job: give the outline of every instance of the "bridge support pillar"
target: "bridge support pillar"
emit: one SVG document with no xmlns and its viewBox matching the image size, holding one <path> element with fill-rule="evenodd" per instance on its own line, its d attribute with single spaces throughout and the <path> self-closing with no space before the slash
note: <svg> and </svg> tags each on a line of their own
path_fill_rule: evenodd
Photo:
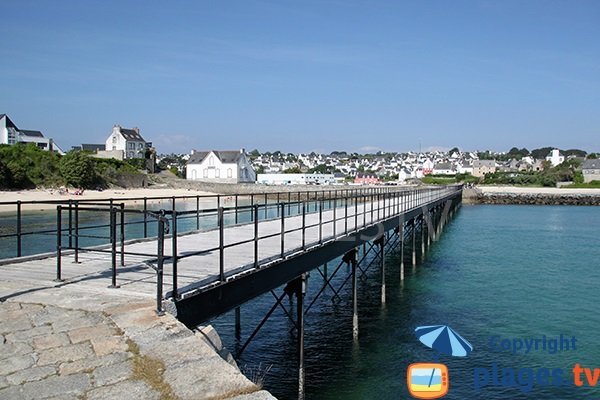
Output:
<svg viewBox="0 0 600 400">
<path fill-rule="evenodd" d="M 423 258 L 425 255 L 426 250 L 425 247 L 425 230 L 426 226 L 425 215 L 423 214 L 421 221 L 421 257 Z"/>
<path fill-rule="evenodd" d="M 386 300 L 386 283 L 385 276 L 386 272 L 385 263 L 385 235 L 382 235 L 378 241 L 380 246 L 381 260 L 381 275 L 382 273 L 381 282 L 381 304 L 385 306 Z"/>
<path fill-rule="evenodd" d="M 400 246 L 400 280 L 403 281 L 404 279 L 404 257 L 405 237 L 404 224 L 401 224 L 399 228 L 399 233 L 401 241 Z"/>
<path fill-rule="evenodd" d="M 304 400 L 305 396 L 305 382 L 304 359 L 304 298 L 306 293 L 307 281 L 307 274 L 305 272 L 299 279 L 301 280 L 297 286 L 296 296 L 297 298 L 297 319 L 298 345 L 299 367 L 299 389 L 298 396 L 299 400 Z"/>
<path fill-rule="evenodd" d="M 412 220 L 412 266 L 415 267 L 416 265 L 416 218 Z"/>
<path fill-rule="evenodd" d="M 241 311 L 240 307 L 236 307 L 235 310 L 235 336 L 237 340 L 240 340 L 241 336 Z"/>
<path fill-rule="evenodd" d="M 357 264 L 357 253 L 354 249 L 350 254 L 350 261 L 352 268 L 352 282 L 353 304 L 353 339 L 356 340 L 358 339 L 358 334 L 359 330 L 358 325 L 358 297 Z"/>
</svg>

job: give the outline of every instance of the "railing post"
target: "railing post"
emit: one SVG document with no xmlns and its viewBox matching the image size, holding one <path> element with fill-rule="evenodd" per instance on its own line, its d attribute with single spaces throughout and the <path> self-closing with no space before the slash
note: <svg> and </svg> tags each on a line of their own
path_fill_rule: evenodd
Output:
<svg viewBox="0 0 600 400">
<path fill-rule="evenodd" d="M 305 233 L 306 229 L 306 203 L 304 200 L 302 203 L 302 249 L 304 250 L 306 247 Z"/>
<path fill-rule="evenodd" d="M 344 198 L 345 208 L 344 221 L 345 233 L 347 236 L 348 232 L 348 197 L 346 197 Z"/>
<path fill-rule="evenodd" d="M 238 222 L 238 207 L 239 197 L 237 193 L 235 196 L 235 223 L 237 226 Z"/>
<path fill-rule="evenodd" d="M 69 211 L 68 212 L 68 225 L 69 223 L 68 232 L 68 237 L 69 237 L 68 241 L 68 245 L 69 249 L 72 249 L 72 230 L 73 220 L 72 205 L 73 201 L 69 199 L 68 207 Z"/>
<path fill-rule="evenodd" d="M 199 200 L 199 196 L 196 196 L 196 230 L 199 230 L 200 228 L 200 209 Z M 237 213 L 236 216 L 237 218 Z"/>
<path fill-rule="evenodd" d="M 268 217 L 268 197 L 266 192 L 264 195 L 264 201 L 265 215 L 264 214 L 265 221 Z"/>
<path fill-rule="evenodd" d="M 285 250 L 285 244 L 284 240 L 285 234 L 285 221 L 284 208 L 285 206 L 283 202 L 281 205 L 282 210 L 281 215 L 281 236 L 280 240 L 281 250 L 281 258 L 284 258 Z M 289 207 L 289 202 L 288 205 Z"/>
<path fill-rule="evenodd" d="M 277 212 L 277 217 L 279 217 L 280 209 L 278 205 L 280 204 L 280 192 L 277 192 L 277 196 L 276 203 L 277 204 L 276 208 Z"/>
<path fill-rule="evenodd" d="M 337 230 L 336 226 L 337 214 L 337 197 L 334 197 L 333 202 L 333 238 L 335 239 L 337 235 L 336 236 Z"/>
<path fill-rule="evenodd" d="M 258 205 L 254 205 L 254 216 L 255 214 L 254 223 L 254 267 L 257 268 L 258 266 L 258 246 L 259 238 L 258 240 L 259 234 L 258 212 Z"/>
<path fill-rule="evenodd" d="M 143 235 L 144 233 L 144 238 L 146 238 L 148 237 L 147 224 L 147 197 L 144 197 L 144 204 L 143 202 L 144 209 L 143 218 L 144 224 L 143 228 L 144 230 Z"/>
<path fill-rule="evenodd" d="M 17 243 L 17 257 L 21 257 L 22 255 L 22 233 L 21 235 L 22 229 L 22 205 L 20 200 L 18 200 L 17 203 L 17 219 L 16 223 Z"/>
<path fill-rule="evenodd" d="M 223 284 L 225 282 L 224 263 L 224 225 L 223 227 L 224 212 L 223 207 L 219 207 L 218 210 L 219 237 L 219 272 L 220 280 Z"/>
<path fill-rule="evenodd" d="M 74 259 L 74 263 L 79 263 L 79 202 L 76 202 L 75 205 L 75 248 Z"/>
<path fill-rule="evenodd" d="M 177 234 L 177 212 L 175 208 L 172 209 L 172 245 L 172 270 L 173 282 L 172 297 L 177 300 L 178 294 L 178 250 L 177 243 L 178 239 Z"/>
<path fill-rule="evenodd" d="M 319 202 L 319 244 L 322 244 L 322 230 L 323 220 L 322 211 L 323 205 L 323 201 L 322 198 Z"/>
<path fill-rule="evenodd" d="M 62 247 L 62 206 L 58 204 L 57 209 L 57 219 L 56 224 L 57 228 L 57 232 L 56 253 L 57 251 L 56 277 L 55 282 L 62 282 L 62 261 L 61 257 Z"/>
<path fill-rule="evenodd" d="M 156 313 L 160 316 L 164 315 L 164 311 L 162 307 L 163 279 L 164 257 L 164 231 L 165 233 L 163 216 L 158 219 L 158 230 L 157 269 L 157 283 L 156 306 Z"/>
<path fill-rule="evenodd" d="M 121 266 L 125 266 L 125 220 L 124 203 L 120 203 L 120 243 L 121 251 L 120 258 Z"/>
<path fill-rule="evenodd" d="M 251 204 L 250 204 L 252 208 L 254 205 L 254 194 L 251 194 L 250 196 Z M 254 217 L 253 213 L 251 211 L 250 216 L 250 220 L 253 221 Z"/>
<path fill-rule="evenodd" d="M 116 260 L 117 236 L 116 229 L 117 231 L 116 224 L 116 208 L 112 207 L 110 209 L 110 227 L 111 249 L 111 265 L 112 279 L 111 284 L 108 288 L 117 288 L 119 287 L 116 282 L 117 272 Z"/>
</svg>

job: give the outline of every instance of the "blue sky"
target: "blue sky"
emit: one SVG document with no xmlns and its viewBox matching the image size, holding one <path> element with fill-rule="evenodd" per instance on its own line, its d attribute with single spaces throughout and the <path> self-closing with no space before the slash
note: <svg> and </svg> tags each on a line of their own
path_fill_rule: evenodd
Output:
<svg viewBox="0 0 600 400">
<path fill-rule="evenodd" d="M 508 150 L 512 146 L 533 148 L 547 146 L 600 151 L 600 1 L 355 1 L 351 0 L 291 1 L 54 1 L 4 0 L 1 5 L 3 20 L 0 26 L 0 113 L 7 113 L 21 129 L 40 129 L 65 149 L 75 144 L 104 142 L 114 124 L 140 127 L 142 135 L 156 145 L 159 152 L 186 152 L 193 148 L 282 150 L 288 152 L 347 150 L 352 151 L 383 150 L 394 151 L 445 148 Z"/>
</svg>

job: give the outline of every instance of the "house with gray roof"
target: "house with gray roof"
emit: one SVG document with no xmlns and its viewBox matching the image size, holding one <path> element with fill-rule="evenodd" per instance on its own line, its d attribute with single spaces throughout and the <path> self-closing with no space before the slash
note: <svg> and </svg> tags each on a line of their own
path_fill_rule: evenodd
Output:
<svg viewBox="0 0 600 400">
<path fill-rule="evenodd" d="M 256 181 L 256 173 L 250 162 L 244 149 L 237 151 L 219 151 L 215 150 L 205 151 L 193 151 L 187 163 L 186 174 L 186 179 L 190 180 L 215 182 L 224 183 L 252 183 Z"/>
<path fill-rule="evenodd" d="M 475 160 L 473 163 L 473 171 L 472 175 L 478 177 L 482 177 L 486 175 L 484 174 L 491 173 L 495 173 L 497 169 L 496 160 Z"/>
<path fill-rule="evenodd" d="M 19 129 L 9 117 L 5 114 L 0 114 L 0 144 L 4 144 L 13 145 L 21 143 L 25 144 L 32 143 L 36 145 L 39 148 L 44 150 L 55 151 L 61 154 L 65 153 L 55 144 L 51 138 L 46 138 L 40 130 L 29 130 Z"/>
<path fill-rule="evenodd" d="M 600 160 L 596 159 L 588 159 L 583 162 L 582 167 L 582 171 L 585 184 L 593 181 L 600 181 Z"/>
<path fill-rule="evenodd" d="M 120 125 L 114 125 L 111 133 L 105 143 L 105 150 L 109 152 L 123 152 L 123 158 L 127 159 L 138 158 L 145 158 L 146 149 L 152 147 L 152 143 L 147 141 L 141 136 L 139 128 L 135 127 L 131 129 L 121 127 Z"/>
</svg>

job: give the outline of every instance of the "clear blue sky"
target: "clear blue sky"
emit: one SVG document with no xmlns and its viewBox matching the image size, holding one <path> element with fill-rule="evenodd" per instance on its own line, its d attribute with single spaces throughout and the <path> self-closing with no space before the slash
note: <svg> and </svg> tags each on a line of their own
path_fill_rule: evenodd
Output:
<svg viewBox="0 0 600 400">
<path fill-rule="evenodd" d="M 1 5 L 0 42 L 0 113 L 7 113 L 21 129 L 40 129 L 66 149 L 75 144 L 103 142 L 116 122 L 127 127 L 140 126 L 143 137 L 154 142 L 160 152 L 186 152 L 193 148 L 283 150 L 288 152 L 380 149 L 404 151 L 436 147 L 449 148 L 507 150 L 513 146 L 533 148 L 546 145 L 600 151 L 600 1 L 355 1 L 351 0 L 287 1 L 59 1 L 4 0 Z"/>
</svg>

